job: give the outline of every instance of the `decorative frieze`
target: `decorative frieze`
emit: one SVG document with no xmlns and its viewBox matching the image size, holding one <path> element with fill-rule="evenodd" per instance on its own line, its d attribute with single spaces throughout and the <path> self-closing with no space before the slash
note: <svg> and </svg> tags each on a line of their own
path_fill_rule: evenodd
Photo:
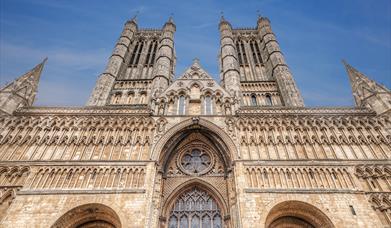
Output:
<svg viewBox="0 0 391 228">
<path fill-rule="evenodd" d="M 99 166 L 84 166 L 80 167 L 76 166 L 62 166 L 60 167 L 39 167 L 32 173 L 27 185 L 23 188 L 22 193 L 33 191 L 39 194 L 40 191 L 47 192 L 46 190 L 61 192 L 67 192 L 86 190 L 93 190 L 97 191 L 104 190 L 110 190 L 123 191 L 135 189 L 143 189 L 145 180 L 145 166 L 129 166 L 125 167 Z"/>
<path fill-rule="evenodd" d="M 328 167 L 306 166 L 277 167 L 275 166 L 245 166 L 245 172 L 247 183 L 247 187 L 251 189 L 277 189 L 281 190 L 285 189 L 296 190 L 300 189 L 303 190 L 357 190 L 357 187 L 352 176 L 349 172 L 347 167 Z"/>
</svg>

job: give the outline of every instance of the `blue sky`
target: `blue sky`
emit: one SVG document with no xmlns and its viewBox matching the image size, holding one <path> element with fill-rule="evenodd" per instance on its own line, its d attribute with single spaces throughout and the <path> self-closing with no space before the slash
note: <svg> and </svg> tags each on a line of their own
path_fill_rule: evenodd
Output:
<svg viewBox="0 0 391 228">
<path fill-rule="evenodd" d="M 228 1 L 206 0 L 189 1 L 179 0 L 144 1 L 94 0 L 0 0 L 0 82 L 1 86 L 26 72 L 46 57 L 49 58 L 41 78 L 36 105 L 43 106 L 81 106 L 85 104 L 98 76 L 103 70 L 125 22 L 139 10 L 138 27 L 161 28 L 172 12 L 176 24 L 175 45 L 177 56 L 176 75 L 180 75 L 191 63 L 194 57 L 198 57 L 206 70 L 217 79 L 218 65 L 217 58 L 219 46 L 218 24 L 221 10 L 234 27 L 256 27 L 257 9 L 263 15 L 269 17 L 278 40 L 307 106 L 353 106 L 350 86 L 341 60 L 345 59 L 352 65 L 375 80 L 391 88 L 391 1 L 387 0 L 295 0 L 268 0 Z"/>
</svg>

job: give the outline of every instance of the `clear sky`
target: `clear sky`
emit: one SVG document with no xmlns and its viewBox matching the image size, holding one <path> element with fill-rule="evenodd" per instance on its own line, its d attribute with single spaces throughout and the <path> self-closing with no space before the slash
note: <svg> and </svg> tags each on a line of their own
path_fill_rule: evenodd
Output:
<svg viewBox="0 0 391 228">
<path fill-rule="evenodd" d="M 180 75 L 191 63 L 194 57 L 198 57 L 206 70 L 218 80 L 218 63 L 217 58 L 219 46 L 218 24 L 221 10 L 234 27 L 256 27 L 257 9 L 264 16 L 269 17 L 278 40 L 307 106 L 352 106 L 353 101 L 347 75 L 340 60 L 345 59 L 352 65 L 375 80 L 391 88 L 391 0 L 256 0 L 238 1 L 196 0 L 192 1 L 178 0 L 145 1 L 93 0 L 0 0 L 0 82 L 1 86 L 26 72 L 45 58 L 49 58 L 41 77 L 36 105 L 45 106 L 81 106 L 85 104 L 98 76 L 103 70 L 125 22 L 139 10 L 138 27 L 161 28 L 172 12 L 176 24 L 175 45 L 177 57 L 176 76 Z"/>
</svg>

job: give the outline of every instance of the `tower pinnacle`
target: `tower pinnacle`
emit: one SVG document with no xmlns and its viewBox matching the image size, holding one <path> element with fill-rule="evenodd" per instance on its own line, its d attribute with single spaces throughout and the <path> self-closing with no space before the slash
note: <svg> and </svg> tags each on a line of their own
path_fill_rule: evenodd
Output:
<svg viewBox="0 0 391 228">
<path fill-rule="evenodd" d="M 376 82 L 370 79 L 365 75 L 353 67 L 343 60 L 344 65 L 348 74 L 356 106 L 361 107 L 366 107 L 371 109 L 380 115 L 386 113 L 391 114 L 391 94 L 390 90 Z"/>
<path fill-rule="evenodd" d="M 26 73 L 4 87 L 0 89 L 0 113 L 12 114 L 17 108 L 21 107 L 32 106 L 33 102 L 34 102 L 38 87 L 39 79 L 45 63 L 46 63 L 47 59 L 46 57 L 42 62 Z"/>
</svg>

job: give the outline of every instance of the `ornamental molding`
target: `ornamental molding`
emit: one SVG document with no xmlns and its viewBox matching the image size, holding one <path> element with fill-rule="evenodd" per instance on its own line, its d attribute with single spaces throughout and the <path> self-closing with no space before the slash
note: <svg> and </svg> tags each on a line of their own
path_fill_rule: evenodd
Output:
<svg viewBox="0 0 391 228">
<path fill-rule="evenodd" d="M 98 115 L 148 115 L 148 116 L 152 114 L 152 110 L 147 107 L 147 105 L 128 105 L 130 106 L 122 107 L 109 106 L 103 107 L 25 107 L 18 109 L 15 113 L 16 116 L 41 115 L 86 115 L 84 116 Z"/>
<path fill-rule="evenodd" d="M 323 107 L 311 108 L 289 107 L 275 107 L 277 108 L 271 107 L 268 108 L 264 107 L 242 107 L 235 113 L 240 116 L 244 115 L 277 115 L 275 114 L 282 115 L 322 115 L 326 116 L 331 115 L 358 115 L 375 116 L 376 113 L 368 109 L 364 108 L 342 107 Z"/>
</svg>

